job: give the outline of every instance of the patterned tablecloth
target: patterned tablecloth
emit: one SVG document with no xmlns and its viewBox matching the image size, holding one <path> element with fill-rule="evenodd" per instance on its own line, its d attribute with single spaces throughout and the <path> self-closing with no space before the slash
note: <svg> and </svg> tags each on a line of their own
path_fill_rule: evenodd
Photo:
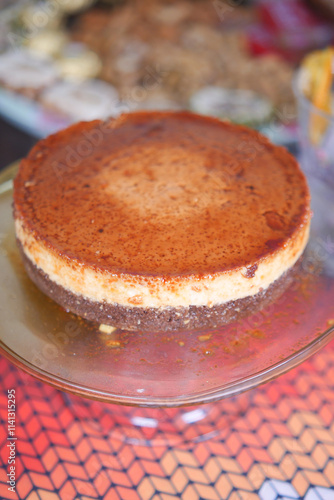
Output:
<svg viewBox="0 0 334 500">
<path fill-rule="evenodd" d="M 0 434 L 1 446 L 0 499 L 56 500 L 61 499 L 150 500 L 195 499 L 264 500 L 287 499 L 334 500 L 334 341 L 310 360 L 276 380 L 251 392 L 247 397 L 249 402 L 243 414 L 221 428 L 218 435 L 206 440 L 175 445 L 167 444 L 156 446 L 133 445 L 116 438 L 101 434 L 98 429 L 74 415 L 70 400 L 60 392 L 19 371 L 4 359 L 0 357 L 1 384 L 0 399 L 1 423 Z M 8 490 L 8 459 L 10 451 L 8 436 L 8 392 L 15 388 L 16 403 L 15 478 L 15 493 Z M 212 425 L 214 431 L 221 426 L 217 410 Z M 238 405 L 238 398 L 231 402 Z M 223 407 L 221 402 L 215 409 Z"/>
</svg>

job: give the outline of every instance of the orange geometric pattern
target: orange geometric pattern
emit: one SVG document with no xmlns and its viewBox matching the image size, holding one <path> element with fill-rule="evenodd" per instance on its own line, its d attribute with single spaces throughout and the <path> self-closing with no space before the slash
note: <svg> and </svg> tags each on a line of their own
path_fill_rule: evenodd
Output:
<svg viewBox="0 0 334 500">
<path fill-rule="evenodd" d="M 166 425 L 161 436 L 150 424 L 152 411 L 141 413 L 134 408 L 127 415 L 134 422 L 141 418 L 148 424 L 147 443 L 138 441 L 138 435 L 129 433 L 124 441 L 122 433 L 130 431 L 120 408 L 116 407 L 108 413 L 102 412 L 98 404 L 65 396 L 59 391 L 31 378 L 0 357 L 0 368 L 2 375 L 0 397 L 0 499 L 55 500 L 93 499 L 116 500 L 257 500 L 295 499 L 316 500 L 334 499 L 334 341 L 310 360 L 274 381 L 245 395 L 213 405 L 204 429 L 197 420 L 206 406 L 191 409 L 187 415 L 193 419 L 193 424 L 174 430 Z M 8 491 L 7 390 L 16 389 L 16 492 Z M 187 442 L 177 441 L 185 432 L 189 432 Z M 175 418 L 178 410 L 168 410 L 165 414 Z M 85 417 L 85 411 L 94 416 L 96 424 Z M 147 446 L 151 438 L 155 446 Z"/>
</svg>

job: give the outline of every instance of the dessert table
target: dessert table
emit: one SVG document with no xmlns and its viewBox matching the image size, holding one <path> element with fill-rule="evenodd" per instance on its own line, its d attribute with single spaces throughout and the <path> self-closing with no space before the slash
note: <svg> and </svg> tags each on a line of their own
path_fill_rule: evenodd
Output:
<svg viewBox="0 0 334 500">
<path fill-rule="evenodd" d="M 309 360 L 273 381 L 240 395 L 207 405 L 189 407 L 183 414 L 184 421 L 196 431 L 187 439 L 182 428 L 171 430 L 167 428 L 162 440 L 161 429 L 154 426 L 154 407 L 138 414 L 137 409 L 95 402 L 64 393 L 34 378 L 0 357 L 1 386 L 0 393 L 0 499 L 38 499 L 80 499 L 168 500 L 175 499 L 194 500 L 199 499 L 260 500 L 290 499 L 325 500 L 334 498 L 334 342 L 332 341 Z M 34 140 L 0 121 L 1 168 L 27 153 Z M 143 440 L 126 426 L 125 417 L 136 427 L 145 427 L 147 440 Z M 14 460 L 15 468 L 15 491 L 9 491 L 11 478 L 8 460 Z M 207 411 L 210 418 L 205 420 L 205 430 L 201 426 L 201 416 Z M 173 417 L 174 408 L 162 410 L 168 418 Z M 90 412 L 95 418 L 86 418 Z"/>
</svg>

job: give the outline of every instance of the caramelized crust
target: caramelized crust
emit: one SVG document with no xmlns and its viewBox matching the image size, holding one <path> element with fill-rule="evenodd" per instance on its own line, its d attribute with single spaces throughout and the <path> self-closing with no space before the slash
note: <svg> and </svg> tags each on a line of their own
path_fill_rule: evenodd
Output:
<svg viewBox="0 0 334 500">
<path fill-rule="evenodd" d="M 272 145 L 255 131 L 186 112 L 136 112 L 105 122 L 97 121 L 77 124 L 39 142 L 21 163 L 14 190 L 14 216 L 37 241 L 66 262 L 117 275 L 121 274 L 171 278 L 208 275 L 246 268 L 245 279 L 251 279 L 259 263 L 281 250 L 308 225 L 310 217 L 309 194 L 305 179 L 293 157 L 282 148 Z"/>
</svg>

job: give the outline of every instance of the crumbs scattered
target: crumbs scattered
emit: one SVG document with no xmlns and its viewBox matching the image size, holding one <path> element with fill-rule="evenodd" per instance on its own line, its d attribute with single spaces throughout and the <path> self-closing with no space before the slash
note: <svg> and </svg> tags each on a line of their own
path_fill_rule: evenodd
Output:
<svg viewBox="0 0 334 500">
<path fill-rule="evenodd" d="M 327 322 L 328 327 L 334 326 L 334 319 L 329 319 Z"/>
<path fill-rule="evenodd" d="M 122 343 L 120 341 L 116 340 L 108 340 L 106 343 L 107 346 L 113 348 L 118 348 L 122 347 Z"/>
<path fill-rule="evenodd" d="M 99 329 L 99 331 L 106 334 L 110 334 L 114 332 L 116 329 L 116 328 L 109 325 L 104 324 L 100 324 Z"/>
<path fill-rule="evenodd" d="M 265 336 L 264 332 L 260 330 L 256 329 L 257 330 L 250 330 L 246 333 L 249 333 L 252 337 L 259 338 L 264 338 Z"/>
<path fill-rule="evenodd" d="M 198 340 L 201 342 L 203 342 L 211 339 L 212 335 L 213 334 L 205 334 L 207 335 L 202 335 L 198 337 Z"/>
<path fill-rule="evenodd" d="M 207 356 L 211 356 L 215 354 L 214 353 L 212 350 L 205 349 L 207 350 L 203 350 L 202 353 Z"/>
</svg>

